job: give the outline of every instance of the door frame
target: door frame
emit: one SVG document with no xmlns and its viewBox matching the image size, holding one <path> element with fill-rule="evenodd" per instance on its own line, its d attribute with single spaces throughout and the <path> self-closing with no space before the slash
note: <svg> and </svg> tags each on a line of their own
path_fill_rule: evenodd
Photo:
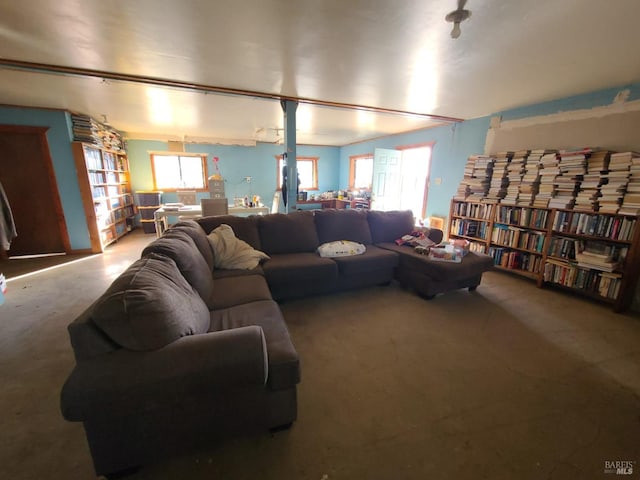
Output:
<svg viewBox="0 0 640 480">
<path fill-rule="evenodd" d="M 401 151 L 420 148 L 424 148 L 429 147 L 431 151 L 427 172 L 424 191 L 422 209 L 422 218 L 426 217 L 427 206 L 428 196 L 430 185 L 430 180 L 431 168 L 433 161 L 433 149 L 436 142 L 434 140 L 429 142 L 425 142 L 413 144 L 404 145 L 396 146 L 395 149 Z"/>
<path fill-rule="evenodd" d="M 47 137 L 48 126 L 37 126 L 7 125 L 0 125 L 0 133 L 12 133 L 33 134 L 38 136 L 40 140 L 41 157 L 44 161 L 44 171 L 43 173 L 47 175 L 53 195 L 52 201 L 57 220 L 59 230 L 64 250 L 66 254 L 72 253 L 69 236 L 59 192 Z"/>
</svg>

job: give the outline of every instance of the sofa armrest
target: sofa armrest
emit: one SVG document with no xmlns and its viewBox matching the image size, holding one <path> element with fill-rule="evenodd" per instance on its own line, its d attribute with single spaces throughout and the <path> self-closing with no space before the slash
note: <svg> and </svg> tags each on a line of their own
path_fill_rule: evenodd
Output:
<svg viewBox="0 0 640 480">
<path fill-rule="evenodd" d="M 68 420 L 77 421 L 112 415 L 116 412 L 123 415 L 153 408 L 158 405 L 176 404 L 189 397 L 201 397 L 223 391 L 252 386 L 265 386 L 268 372 L 268 362 L 263 329 L 257 325 L 238 328 L 183 337 L 157 351 L 139 352 L 123 349 L 104 355 L 79 362 L 64 385 L 61 395 L 61 407 L 63 416 Z"/>
</svg>

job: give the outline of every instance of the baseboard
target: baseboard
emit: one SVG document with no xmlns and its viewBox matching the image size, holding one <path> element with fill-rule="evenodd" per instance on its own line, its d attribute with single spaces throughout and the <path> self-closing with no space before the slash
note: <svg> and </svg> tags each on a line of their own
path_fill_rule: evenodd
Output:
<svg viewBox="0 0 640 480">
<path fill-rule="evenodd" d="M 67 254 L 92 254 L 94 253 L 90 248 L 88 249 L 73 249 L 67 252 Z"/>
</svg>

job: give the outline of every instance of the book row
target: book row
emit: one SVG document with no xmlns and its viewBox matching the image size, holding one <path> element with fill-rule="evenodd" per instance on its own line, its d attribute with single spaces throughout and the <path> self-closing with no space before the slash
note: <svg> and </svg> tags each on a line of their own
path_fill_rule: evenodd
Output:
<svg viewBox="0 0 640 480">
<path fill-rule="evenodd" d="M 493 228 L 491 242 L 506 246 L 538 252 L 542 252 L 544 247 L 545 235 L 543 232 L 529 231 L 516 227 L 500 224 L 496 224 Z"/>
<path fill-rule="evenodd" d="M 509 269 L 520 270 L 529 272 L 533 274 L 539 274 L 542 261 L 542 257 L 524 252 L 515 251 L 500 247 L 490 247 L 488 254 L 494 258 L 494 265 Z"/>
<path fill-rule="evenodd" d="M 618 273 L 611 273 L 585 269 L 573 264 L 548 260 L 544 267 L 543 278 L 545 282 L 549 282 L 575 289 L 581 290 L 607 298 L 612 299 L 616 299 L 619 295 L 622 282 L 622 275 Z"/>
<path fill-rule="evenodd" d="M 632 241 L 636 222 L 636 218 L 573 212 L 561 211 L 556 211 L 552 226 L 553 230 L 560 233 L 568 233 L 580 235 L 585 235 L 601 237 L 621 241 Z"/>
</svg>

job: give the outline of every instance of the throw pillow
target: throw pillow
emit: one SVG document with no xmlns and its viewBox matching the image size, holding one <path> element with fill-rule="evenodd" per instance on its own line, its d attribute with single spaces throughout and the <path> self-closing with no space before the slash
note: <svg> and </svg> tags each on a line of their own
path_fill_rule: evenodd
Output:
<svg viewBox="0 0 640 480">
<path fill-rule="evenodd" d="M 211 232 L 208 236 L 210 242 L 214 253 L 215 267 L 222 269 L 252 269 L 257 267 L 261 261 L 271 258 L 263 252 L 254 249 L 247 243 L 237 238 L 230 225 L 222 224 Z"/>
<path fill-rule="evenodd" d="M 115 280 L 94 306 L 92 313 L 92 320 L 105 334 L 122 347 L 132 350 L 144 351 L 158 349 L 178 339 L 183 336 L 207 332 L 210 324 L 209 310 L 200 296 L 183 277 L 173 260 L 168 257 L 150 252 L 146 257 L 137 261 Z"/>
<path fill-rule="evenodd" d="M 339 257 L 359 255 L 365 253 L 366 249 L 365 245 L 351 241 L 341 240 L 343 241 L 337 241 L 325 243 L 319 246 L 317 250 L 321 257 Z"/>
</svg>

